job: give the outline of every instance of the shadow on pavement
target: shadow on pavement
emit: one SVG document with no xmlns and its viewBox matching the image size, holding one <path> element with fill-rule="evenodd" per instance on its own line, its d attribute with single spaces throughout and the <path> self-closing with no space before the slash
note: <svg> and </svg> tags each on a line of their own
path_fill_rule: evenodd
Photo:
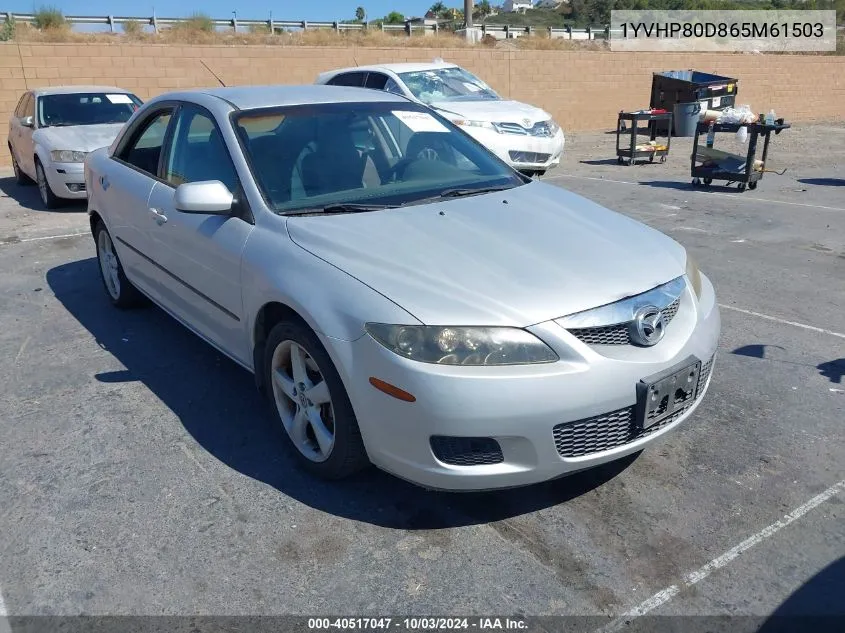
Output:
<svg viewBox="0 0 845 633">
<path fill-rule="evenodd" d="M 103 290 L 95 257 L 60 265 L 48 271 L 46 280 L 59 301 L 95 338 L 98 344 L 117 358 L 127 369 L 95 375 L 96 380 L 106 383 L 140 381 L 178 417 L 185 428 L 205 450 L 236 471 L 270 485 L 282 493 L 316 509 L 336 515 L 381 526 L 407 530 L 443 528 L 496 521 L 561 504 L 602 485 L 626 469 L 635 460 L 635 456 L 551 482 L 513 490 L 479 493 L 449 493 L 426 491 L 373 468 L 342 482 L 326 482 L 310 477 L 297 467 L 281 429 L 273 423 L 268 407 L 255 388 L 252 375 L 213 349 L 162 311 L 153 307 L 132 311 L 118 311 L 110 305 Z"/>
<path fill-rule="evenodd" d="M 782 633 L 804 631 L 815 633 L 841 633 L 845 628 L 845 561 L 843 557 L 827 566 L 805 583 L 780 605 L 764 623 L 757 633 Z"/>
<path fill-rule="evenodd" d="M 43 212 L 87 212 L 87 205 L 85 200 L 66 200 L 63 205 L 56 209 L 50 210 L 46 209 L 42 202 L 37 188 L 34 184 L 26 185 L 18 185 L 13 175 L 8 177 L 0 177 L 0 190 L 2 194 L 13 199 L 22 207 L 31 210 Z"/>
<path fill-rule="evenodd" d="M 821 375 L 826 377 L 832 382 L 838 384 L 843 384 L 843 376 L 845 376 L 845 358 L 841 358 L 839 359 L 819 364 L 817 367 L 821 374 Z M 845 594 L 843 594 L 843 598 L 845 598 Z"/>
<path fill-rule="evenodd" d="M 841 178 L 832 178 L 823 177 L 819 178 L 808 178 L 798 179 L 802 184 L 806 184 L 822 186 L 845 186 L 845 179 Z"/>
</svg>

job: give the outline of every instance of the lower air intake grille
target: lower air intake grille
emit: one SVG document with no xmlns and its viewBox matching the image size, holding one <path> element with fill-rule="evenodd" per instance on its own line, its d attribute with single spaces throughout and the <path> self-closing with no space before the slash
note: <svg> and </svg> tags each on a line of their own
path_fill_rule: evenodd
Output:
<svg viewBox="0 0 845 633">
<path fill-rule="evenodd" d="M 626 345 L 631 344 L 629 333 L 629 322 L 614 325 L 595 327 L 569 329 L 568 331 L 584 343 L 592 345 Z M 664 321 L 664 325 L 667 327 L 677 313 L 679 307 L 680 297 L 663 309 Z"/>
<path fill-rule="evenodd" d="M 631 406 L 604 414 L 572 422 L 568 422 L 557 425 L 553 428 L 554 441 L 559 454 L 564 458 L 578 457 L 615 448 L 636 440 L 675 422 L 695 401 L 690 401 L 687 405 L 676 411 L 670 416 L 645 430 L 638 427 L 635 421 L 635 407 Z M 712 369 L 714 357 L 703 363 L 699 377 L 696 399 L 700 398 Z"/>
<path fill-rule="evenodd" d="M 461 466 L 487 465 L 503 462 L 504 458 L 500 446 L 495 439 L 483 437 L 466 437 L 432 436 L 430 440 L 433 453 L 438 460 L 447 464 Z"/>
<path fill-rule="evenodd" d="M 551 155 L 547 153 L 540 153 L 521 151 L 510 151 L 509 154 L 511 160 L 516 163 L 539 164 L 547 162 Z"/>
</svg>

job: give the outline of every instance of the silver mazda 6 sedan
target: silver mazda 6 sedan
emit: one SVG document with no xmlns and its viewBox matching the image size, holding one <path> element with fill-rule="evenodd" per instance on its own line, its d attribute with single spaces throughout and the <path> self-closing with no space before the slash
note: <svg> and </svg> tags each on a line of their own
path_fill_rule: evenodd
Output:
<svg viewBox="0 0 845 633">
<path fill-rule="evenodd" d="M 550 479 L 636 453 L 682 423 L 697 408 L 709 384 L 721 324 L 713 287 L 678 243 L 650 228 L 560 188 L 523 177 L 448 120 L 401 96 L 358 88 L 281 86 L 213 89 L 165 94 L 148 102 L 133 115 L 111 147 L 95 151 L 85 159 L 90 219 L 105 291 L 121 309 L 148 298 L 209 343 L 254 374 L 303 467 L 318 475 L 337 479 L 371 464 L 426 487 L 465 490 L 510 487 Z"/>
</svg>

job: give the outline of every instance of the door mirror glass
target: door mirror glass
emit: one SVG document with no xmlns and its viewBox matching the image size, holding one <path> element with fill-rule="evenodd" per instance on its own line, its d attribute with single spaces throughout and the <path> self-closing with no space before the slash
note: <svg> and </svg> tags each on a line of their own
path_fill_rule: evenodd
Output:
<svg viewBox="0 0 845 633">
<path fill-rule="evenodd" d="M 234 199 L 233 195 L 225 185 L 220 180 L 191 182 L 180 185 L 176 188 L 174 199 L 174 207 L 179 211 L 186 213 L 225 215 L 230 214 Z"/>
<path fill-rule="evenodd" d="M 20 119 L 20 121 L 21 125 L 25 127 L 32 128 L 34 124 L 34 121 L 33 116 L 25 116 Z"/>
</svg>

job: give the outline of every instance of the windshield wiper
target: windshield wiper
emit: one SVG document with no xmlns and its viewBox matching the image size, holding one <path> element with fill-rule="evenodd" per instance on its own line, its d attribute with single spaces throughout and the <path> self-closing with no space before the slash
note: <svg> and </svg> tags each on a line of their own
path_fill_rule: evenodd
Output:
<svg viewBox="0 0 845 633">
<path fill-rule="evenodd" d="M 512 185 L 500 185 L 498 186 L 494 186 L 475 188 L 451 188 L 440 192 L 439 197 L 444 198 L 468 196 L 507 190 L 513 188 Z"/>
<path fill-rule="evenodd" d="M 369 212 L 389 209 L 398 208 L 398 205 L 378 205 L 347 203 L 331 204 L 321 208 L 313 208 L 305 209 L 283 214 L 289 216 L 308 215 L 335 214 Z"/>
</svg>

